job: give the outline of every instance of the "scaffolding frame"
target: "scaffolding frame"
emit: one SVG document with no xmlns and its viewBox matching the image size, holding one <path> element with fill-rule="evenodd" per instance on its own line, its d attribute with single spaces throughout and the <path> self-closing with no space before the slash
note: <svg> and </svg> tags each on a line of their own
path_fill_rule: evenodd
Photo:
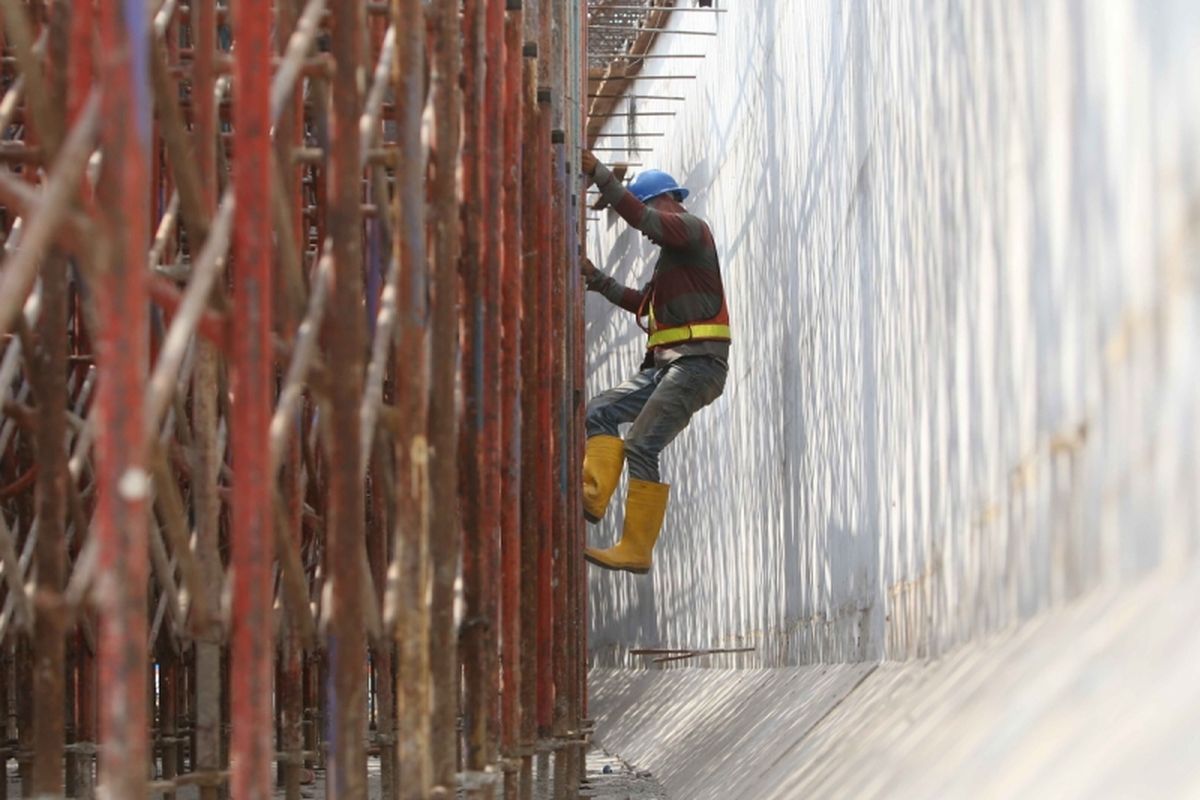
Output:
<svg viewBox="0 0 1200 800">
<path fill-rule="evenodd" d="M 298 798 L 309 770 L 325 770 L 326 797 L 367 797 L 367 757 L 380 758 L 383 797 L 531 796 L 536 758 L 550 757 L 555 797 L 577 796 L 586 741 L 586 589 L 579 480 L 583 434 L 582 187 L 576 163 L 585 128 L 586 2 L 536 0 L 389 0 L 385 2 L 162 0 L 144 17 L 120 0 L 77 3 L 1 0 L 0 227 L 0 568 L 0 768 L 18 761 L 24 795 L 140 797 L 198 785 L 201 797 Z M 461 580 L 464 615 L 455 619 L 455 584 Z"/>
</svg>

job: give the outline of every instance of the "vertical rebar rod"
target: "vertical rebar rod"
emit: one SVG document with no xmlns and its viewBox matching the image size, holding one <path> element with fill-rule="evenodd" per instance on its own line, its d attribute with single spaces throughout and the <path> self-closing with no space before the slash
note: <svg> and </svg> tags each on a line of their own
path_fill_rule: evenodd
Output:
<svg viewBox="0 0 1200 800">
<path fill-rule="evenodd" d="M 271 698 L 274 656 L 272 569 L 273 555 L 272 486 L 275 478 L 269 473 L 269 431 L 274 392 L 271 311 L 273 302 L 269 96 L 271 72 L 271 17 L 268 4 L 243 1 L 235 8 L 234 93 L 234 197 L 239 212 L 234 234 L 234 304 L 231 333 L 233 406 L 230 433 L 232 465 L 236 478 L 232 487 L 231 563 L 233 575 L 232 659 L 237 666 L 232 672 L 232 747 L 237 756 L 232 765 L 232 796 L 260 800 L 272 797 L 273 733 Z"/>
<path fill-rule="evenodd" d="M 150 112 L 144 49 L 149 35 L 144 5 L 104 0 L 99 5 L 99 77 L 103 81 L 101 138 L 106 155 L 99 184 L 101 251 L 99 279 L 94 296 L 101 322 L 96 353 L 107 375 L 97 388 L 97 484 L 96 535 L 100 544 L 95 596 L 100 610 L 100 727 L 104 750 L 100 765 L 100 790 L 113 797 L 145 797 L 148 719 L 146 705 L 147 653 L 146 584 L 148 576 L 147 498 L 150 482 L 144 463 L 142 409 L 148 357 L 145 255 L 149 242 L 147 189 Z"/>
<path fill-rule="evenodd" d="M 332 678 L 332 737 L 329 762 L 329 796 L 336 798 L 358 798 L 366 795 L 366 758 L 364 740 L 366 642 L 363 615 L 362 573 L 364 545 L 364 490 L 358 467 L 361 457 L 359 413 L 363 385 L 365 345 L 362 268 L 362 168 L 360 158 L 359 119 L 362 105 L 360 71 L 364 70 L 364 5 L 353 3 L 341 5 L 331 17 L 331 51 L 335 64 L 331 86 L 332 110 L 328 180 L 328 220 L 334 267 L 331 313 L 325 322 L 329 363 L 337 365 L 338 375 L 329 387 L 330 404 L 328 447 L 330 465 L 328 521 L 325 528 L 328 578 L 333 583 L 332 608 L 327 644 Z"/>
</svg>

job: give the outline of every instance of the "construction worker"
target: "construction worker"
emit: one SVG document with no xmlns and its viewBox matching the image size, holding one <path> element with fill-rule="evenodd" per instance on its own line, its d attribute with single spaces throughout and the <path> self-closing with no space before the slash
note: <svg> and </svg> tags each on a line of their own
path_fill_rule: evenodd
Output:
<svg viewBox="0 0 1200 800">
<path fill-rule="evenodd" d="M 731 338 L 728 313 L 714 238 L 706 222 L 687 212 L 682 203 L 689 193 L 668 174 L 654 169 L 639 173 L 626 189 L 590 151 L 583 152 L 581 169 L 592 178 L 604 199 L 624 220 L 661 248 L 650 279 L 640 291 L 622 285 L 585 260 L 583 269 L 588 288 L 635 315 L 648 336 L 646 357 L 638 372 L 618 386 L 596 395 L 588 404 L 586 422 L 587 443 L 583 467 L 584 515 L 593 523 L 601 521 L 627 460 L 630 479 L 622 539 L 608 549 L 585 549 L 585 558 L 596 566 L 640 574 L 648 572 L 667 506 L 669 486 L 660 480 L 659 454 L 686 426 L 695 412 L 714 401 L 724 391 Z M 623 441 L 619 433 L 621 423 L 633 423 Z"/>
</svg>

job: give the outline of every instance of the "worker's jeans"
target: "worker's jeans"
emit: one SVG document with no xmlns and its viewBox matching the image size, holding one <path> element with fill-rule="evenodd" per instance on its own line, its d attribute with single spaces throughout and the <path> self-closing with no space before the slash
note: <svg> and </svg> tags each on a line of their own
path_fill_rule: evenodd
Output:
<svg viewBox="0 0 1200 800">
<path fill-rule="evenodd" d="M 586 431 L 588 437 L 605 434 L 619 436 L 619 424 L 633 422 L 626 436 L 624 447 L 631 478 L 660 483 L 659 454 L 686 426 L 694 413 L 715 400 L 723 392 L 728 368 L 721 360 L 706 355 L 679 358 L 664 367 L 644 369 L 618 386 L 596 395 L 587 405 Z"/>
</svg>

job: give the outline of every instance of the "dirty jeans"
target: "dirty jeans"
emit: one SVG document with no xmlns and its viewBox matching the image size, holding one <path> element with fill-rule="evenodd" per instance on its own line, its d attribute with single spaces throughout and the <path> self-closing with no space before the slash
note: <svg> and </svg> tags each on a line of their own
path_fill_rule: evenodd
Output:
<svg viewBox="0 0 1200 800">
<path fill-rule="evenodd" d="M 626 436 L 624 447 L 631 478 L 661 483 L 658 462 L 660 452 L 684 429 L 695 412 L 714 401 L 723 392 L 728 368 L 721 360 L 708 356 L 682 357 L 663 367 L 644 369 L 618 386 L 596 395 L 587 405 L 586 436 L 605 435 L 619 436 L 618 425 L 633 422 Z"/>
</svg>

